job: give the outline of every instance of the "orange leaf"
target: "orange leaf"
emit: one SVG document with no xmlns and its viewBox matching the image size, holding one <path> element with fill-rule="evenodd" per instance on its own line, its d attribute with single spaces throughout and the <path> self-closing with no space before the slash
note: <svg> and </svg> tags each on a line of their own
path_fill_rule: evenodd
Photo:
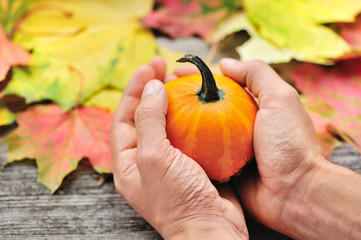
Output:
<svg viewBox="0 0 361 240">
<path fill-rule="evenodd" d="M 26 65 L 30 64 L 30 57 L 29 53 L 24 50 L 21 46 L 17 44 L 12 42 L 7 38 L 2 26 L 0 24 L 0 81 L 4 79 L 10 67 L 20 65 Z"/>
<path fill-rule="evenodd" d="M 8 146 L 8 163 L 26 158 L 35 158 L 38 166 L 38 181 L 47 187 L 53 192 L 60 186 L 64 177 L 72 171 L 77 168 L 78 163 L 83 157 L 88 157 L 90 162 L 96 171 L 102 173 L 111 172 L 111 159 L 109 143 L 109 134 L 113 113 L 106 110 L 94 107 L 90 107 L 76 108 L 64 113 L 60 106 L 53 104 L 49 105 L 37 105 L 17 115 L 17 121 L 20 126 L 3 140 Z"/>
</svg>

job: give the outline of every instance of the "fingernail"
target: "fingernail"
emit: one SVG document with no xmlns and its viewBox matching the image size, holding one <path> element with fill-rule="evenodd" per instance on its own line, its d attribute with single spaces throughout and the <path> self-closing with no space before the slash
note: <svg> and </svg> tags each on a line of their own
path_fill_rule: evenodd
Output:
<svg viewBox="0 0 361 240">
<path fill-rule="evenodd" d="M 152 80 L 146 84 L 143 91 L 142 97 L 144 97 L 148 95 L 156 94 L 160 92 L 162 88 L 163 87 L 161 82 L 157 80 Z"/>
<path fill-rule="evenodd" d="M 227 65 L 232 65 L 237 63 L 238 61 L 234 59 L 230 58 L 225 58 L 221 60 L 222 64 Z"/>
</svg>

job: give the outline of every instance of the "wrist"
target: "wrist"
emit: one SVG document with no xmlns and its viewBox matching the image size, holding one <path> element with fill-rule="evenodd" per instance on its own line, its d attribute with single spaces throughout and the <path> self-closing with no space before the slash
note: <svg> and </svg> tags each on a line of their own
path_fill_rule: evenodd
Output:
<svg viewBox="0 0 361 240">
<path fill-rule="evenodd" d="M 225 220 L 219 219 L 206 218 L 204 219 L 197 219 L 185 220 L 172 224 L 167 227 L 167 230 L 162 233 L 163 239 L 176 240 L 181 240 L 185 239 L 189 240 L 196 239 L 205 239 L 209 240 L 216 239 L 214 240 L 223 239 L 249 239 L 248 233 L 242 233 L 234 226 Z"/>
<path fill-rule="evenodd" d="M 318 181 L 323 178 L 328 174 L 326 170 L 331 163 L 321 158 L 314 167 L 303 176 L 302 179 L 297 182 L 285 201 L 281 216 L 279 225 L 283 229 L 279 230 L 289 236 L 299 239 L 303 237 L 298 233 L 303 231 L 299 229 L 302 223 L 308 222 L 313 214 L 310 211 L 309 205 L 311 204 L 309 196 L 317 189 Z"/>
<path fill-rule="evenodd" d="M 298 239 L 321 239 L 325 238 L 334 239 L 359 239 L 361 226 L 358 217 L 361 213 L 360 200 L 361 202 L 361 192 L 357 190 L 360 183 L 361 177 L 350 170 L 326 161 L 321 161 L 315 168 L 297 187 L 286 203 L 281 220 L 284 228 L 282 230 L 285 234 Z"/>
</svg>

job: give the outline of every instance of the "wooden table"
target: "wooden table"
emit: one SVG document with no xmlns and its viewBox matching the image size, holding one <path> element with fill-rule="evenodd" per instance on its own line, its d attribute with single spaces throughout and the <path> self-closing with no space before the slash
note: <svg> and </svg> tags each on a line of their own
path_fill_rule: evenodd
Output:
<svg viewBox="0 0 361 240">
<path fill-rule="evenodd" d="M 8 165 L 0 175 L 0 239 L 161 239 L 157 232 L 130 207 L 115 191 L 111 176 L 106 179 L 104 184 L 99 185 L 99 175 L 94 172 L 87 161 L 82 161 L 78 169 L 66 178 L 61 188 L 53 195 L 49 195 L 49 190 L 36 182 L 37 176 L 37 170 L 34 161 L 26 160 Z M 334 150 L 330 161 L 350 168 L 361 174 L 361 155 L 347 144 Z M 263 226 L 248 217 L 247 218 L 251 239 L 288 239 L 288 238 Z M 0 152 L 1 160 L 4 161 L 6 149 L 1 145 Z"/>
</svg>

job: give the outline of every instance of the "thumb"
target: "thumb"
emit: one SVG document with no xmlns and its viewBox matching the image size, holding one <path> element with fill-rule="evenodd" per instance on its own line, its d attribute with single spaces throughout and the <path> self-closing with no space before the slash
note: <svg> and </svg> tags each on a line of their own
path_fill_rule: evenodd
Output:
<svg viewBox="0 0 361 240">
<path fill-rule="evenodd" d="M 168 106 L 168 102 L 166 90 L 162 82 L 158 80 L 151 80 L 145 85 L 142 96 L 141 101 L 135 113 L 135 123 L 137 138 L 137 147 L 139 152 L 147 153 L 149 154 L 155 151 L 162 144 L 167 137 L 165 128 L 166 124 L 166 115 Z"/>
</svg>

